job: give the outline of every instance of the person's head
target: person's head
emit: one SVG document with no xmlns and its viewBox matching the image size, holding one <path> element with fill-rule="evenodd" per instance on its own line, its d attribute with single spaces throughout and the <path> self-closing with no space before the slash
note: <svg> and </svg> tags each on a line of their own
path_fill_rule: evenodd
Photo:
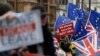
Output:
<svg viewBox="0 0 100 56">
<path fill-rule="evenodd" d="M 13 11 L 13 9 L 11 5 L 7 3 L 0 2 L 0 16 L 1 16 L 8 12 L 9 11 Z"/>
<path fill-rule="evenodd" d="M 69 49 L 70 43 L 68 44 L 66 44 L 63 40 L 60 44 L 61 49 L 67 54 L 65 55 L 69 54 L 67 55 L 72 54 L 72 52 L 70 48 Z"/>
<path fill-rule="evenodd" d="M 41 15 L 42 25 L 46 25 L 47 23 L 47 18 L 48 14 L 44 8 L 44 6 L 42 5 L 37 5 L 33 7 L 32 6 L 32 10 L 40 9 L 39 10 L 41 11 Z"/>
<path fill-rule="evenodd" d="M 66 52 L 66 56 L 73 56 L 72 52 L 69 50 L 69 52 Z"/>
</svg>

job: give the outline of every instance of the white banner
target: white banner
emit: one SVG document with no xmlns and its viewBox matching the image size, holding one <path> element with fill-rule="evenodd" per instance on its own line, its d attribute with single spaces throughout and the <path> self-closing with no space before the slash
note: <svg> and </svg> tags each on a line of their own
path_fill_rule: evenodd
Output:
<svg viewBox="0 0 100 56">
<path fill-rule="evenodd" d="M 43 42 L 43 37 L 41 25 L 40 15 L 40 11 L 38 10 L 33 11 L 28 13 L 24 13 L 18 14 L 16 19 L 14 19 L 11 21 L 9 21 L 5 19 L 1 21 L 0 22 L 0 51 L 4 51 L 8 50 L 13 49 L 24 46 L 37 44 Z"/>
</svg>

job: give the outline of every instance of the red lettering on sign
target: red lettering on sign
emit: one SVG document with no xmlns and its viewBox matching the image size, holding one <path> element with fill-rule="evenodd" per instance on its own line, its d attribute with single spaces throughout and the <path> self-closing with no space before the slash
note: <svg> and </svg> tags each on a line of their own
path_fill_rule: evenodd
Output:
<svg viewBox="0 0 100 56">
<path fill-rule="evenodd" d="M 35 23 L 30 23 L 32 24 L 27 24 L 21 25 L 17 27 L 9 29 L 7 28 L 0 29 L 0 36 L 5 36 L 11 34 L 13 35 L 23 33 L 23 32 L 34 31 L 36 27 Z"/>
<path fill-rule="evenodd" d="M 72 21 L 71 23 L 62 25 L 59 27 L 57 34 L 58 35 L 61 37 L 63 37 L 67 35 L 70 35 L 74 33 L 74 26 Z"/>
</svg>

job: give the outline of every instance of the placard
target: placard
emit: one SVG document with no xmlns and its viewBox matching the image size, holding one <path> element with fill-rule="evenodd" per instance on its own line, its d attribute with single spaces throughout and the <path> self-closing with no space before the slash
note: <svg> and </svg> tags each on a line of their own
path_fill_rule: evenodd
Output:
<svg viewBox="0 0 100 56">
<path fill-rule="evenodd" d="M 57 33 L 60 37 L 64 37 L 68 35 L 70 35 L 74 33 L 74 26 L 73 22 L 69 22 L 71 23 L 61 25 L 57 31 Z"/>
<path fill-rule="evenodd" d="M 11 21 L 10 21 L 6 19 L 0 21 L 0 51 L 4 51 L 17 48 L 19 47 L 31 45 L 37 44 L 43 42 L 43 37 L 41 25 L 40 15 L 40 11 L 38 10 L 33 10 L 35 11 L 24 13 L 19 13 L 15 16 L 17 17 L 15 18 Z"/>
</svg>

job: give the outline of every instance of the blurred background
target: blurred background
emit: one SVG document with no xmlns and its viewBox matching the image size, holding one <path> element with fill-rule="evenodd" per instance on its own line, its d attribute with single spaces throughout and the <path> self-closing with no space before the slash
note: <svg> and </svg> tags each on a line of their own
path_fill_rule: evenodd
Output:
<svg viewBox="0 0 100 56">
<path fill-rule="evenodd" d="M 55 35 L 54 29 L 54 25 L 56 21 L 56 19 L 57 19 L 59 15 L 63 15 L 63 16 L 67 17 L 67 10 L 68 2 L 70 2 L 77 5 L 81 8 L 89 11 L 92 10 L 94 10 L 100 13 L 100 0 L 0 0 L 0 2 L 5 2 L 6 4 L 6 2 L 11 4 L 17 13 L 18 12 L 26 12 L 30 11 L 32 7 L 38 5 L 36 4 L 41 4 L 45 7 L 44 8 L 48 14 L 48 26 L 53 35 Z M 71 42 L 71 40 L 67 38 L 66 40 L 69 41 L 70 40 Z"/>
<path fill-rule="evenodd" d="M 92 1 L 86 0 L 0 0 L 0 2 L 3 1 L 1 2 L 6 2 L 10 3 L 17 12 L 29 11 L 31 8 L 32 7 L 36 5 L 37 4 L 43 4 L 45 8 L 49 15 L 48 16 L 49 29 L 51 30 L 52 34 L 54 34 L 54 29 L 53 31 L 54 26 L 54 22 L 55 22 L 58 15 L 65 15 L 66 17 L 66 11 L 67 13 L 66 7 L 67 9 L 67 4 L 68 2 L 72 2 L 72 3 L 76 4 L 85 9 L 89 9 L 89 5 L 90 7 L 89 2 L 92 2 L 90 3 L 91 5 L 91 9 L 96 10 L 98 12 L 100 12 L 100 0 L 90 0 Z"/>
</svg>

